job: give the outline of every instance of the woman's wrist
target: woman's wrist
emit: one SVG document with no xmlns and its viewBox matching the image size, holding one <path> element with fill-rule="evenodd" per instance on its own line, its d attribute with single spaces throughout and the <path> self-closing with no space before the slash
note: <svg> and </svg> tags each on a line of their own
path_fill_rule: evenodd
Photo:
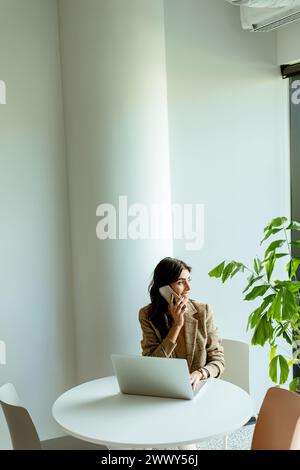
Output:
<svg viewBox="0 0 300 470">
<path fill-rule="evenodd" d="M 203 368 L 199 369 L 199 371 L 201 374 L 203 379 L 208 379 L 210 377 L 210 373 L 209 373 L 208 369 L 205 368 L 205 367 L 201 367 Z"/>
<path fill-rule="evenodd" d="M 167 338 L 173 342 L 174 343 L 178 342 L 177 341 L 178 336 L 180 332 L 181 328 L 180 326 L 173 325 L 169 331 Z"/>
<path fill-rule="evenodd" d="M 183 325 L 182 325 L 175 323 L 174 323 L 169 331 L 175 332 L 175 334 L 176 332 L 178 335 L 181 330 Z"/>
</svg>

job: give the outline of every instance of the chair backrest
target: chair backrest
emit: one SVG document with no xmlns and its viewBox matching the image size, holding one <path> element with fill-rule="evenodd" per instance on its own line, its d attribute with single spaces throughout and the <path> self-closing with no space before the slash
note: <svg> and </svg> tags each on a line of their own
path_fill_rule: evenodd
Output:
<svg viewBox="0 0 300 470">
<path fill-rule="evenodd" d="M 30 415 L 26 409 L 21 404 L 15 388 L 12 384 L 8 383 L 0 387 L 0 402 L 6 419 L 12 442 L 13 448 L 15 450 L 41 450 L 41 445 L 40 440 Z"/>
<path fill-rule="evenodd" d="M 276 387 L 273 387 L 268 390 L 260 409 L 254 431 L 251 448 L 253 450 L 300 450 L 300 395 L 294 392 Z"/>
<path fill-rule="evenodd" d="M 247 343 L 241 341 L 226 339 L 222 339 L 222 345 L 224 349 L 225 365 L 225 370 L 222 375 L 221 379 L 232 383 L 242 388 L 249 393 L 249 347 Z"/>
</svg>

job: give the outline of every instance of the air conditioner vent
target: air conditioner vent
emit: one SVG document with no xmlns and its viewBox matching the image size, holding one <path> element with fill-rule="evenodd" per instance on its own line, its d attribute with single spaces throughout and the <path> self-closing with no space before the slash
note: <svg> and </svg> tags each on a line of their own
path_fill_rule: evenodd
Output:
<svg viewBox="0 0 300 470">
<path fill-rule="evenodd" d="M 253 24 L 253 30 L 256 32 L 267 32 L 280 27 L 288 24 L 300 19 L 300 11 L 293 13 L 277 20 L 273 21 L 272 20 L 268 22 L 267 20 L 265 24 Z"/>
<path fill-rule="evenodd" d="M 300 19 L 300 0 L 228 0 L 226 1 L 240 8 L 241 23 L 243 29 L 254 32 L 267 32 L 291 23 Z"/>
</svg>

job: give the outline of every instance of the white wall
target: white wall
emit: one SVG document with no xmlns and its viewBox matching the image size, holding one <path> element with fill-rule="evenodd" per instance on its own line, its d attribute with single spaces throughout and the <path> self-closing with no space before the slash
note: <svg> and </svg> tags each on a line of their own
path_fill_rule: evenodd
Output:
<svg viewBox="0 0 300 470">
<path fill-rule="evenodd" d="M 300 61 L 300 22 L 299 20 L 289 25 L 279 28 L 276 33 L 277 35 L 277 63 L 280 65 L 286 64 L 295 63 Z"/>
<path fill-rule="evenodd" d="M 78 379 L 85 380 L 112 373 L 110 354 L 114 352 L 136 353 L 140 351 L 141 332 L 138 321 L 138 309 L 149 301 L 147 289 L 154 266 L 162 257 L 172 254 L 172 245 L 170 241 L 132 240 L 100 240 L 96 238 L 96 209 L 99 203 L 113 203 L 118 213 L 118 196 L 128 195 L 128 204 L 139 203 L 147 204 L 170 201 L 165 54 L 163 0 L 60 0 L 60 21 L 69 177 L 70 185 L 71 231 L 72 235 L 78 368 Z"/>
<path fill-rule="evenodd" d="M 48 437 L 58 432 L 51 416 L 51 407 L 56 397 L 75 383 L 75 357 L 70 277 L 70 258 L 66 173 L 64 147 L 64 129 L 62 105 L 57 12 L 56 0 L 0 0 L 0 73 L 7 86 L 7 105 L 0 105 L 0 212 L 1 216 L 0 275 L 0 339 L 7 343 L 7 366 L 0 365 L 0 385 L 8 381 L 15 383 L 22 400 L 31 412 L 41 437 Z M 2 414 L 0 420 L 0 448 L 10 445 Z"/>
<path fill-rule="evenodd" d="M 249 336 L 245 331 L 248 314 L 256 307 L 242 301 L 245 281 L 239 278 L 223 285 L 217 280 L 209 278 L 207 273 L 223 259 L 235 259 L 250 263 L 258 249 L 264 227 L 269 220 L 277 215 L 289 215 L 289 175 L 287 145 L 287 111 L 286 82 L 282 80 L 276 62 L 276 49 L 275 34 L 252 34 L 241 30 L 238 9 L 217 0 L 165 0 L 166 49 L 167 65 L 171 170 L 173 202 L 205 203 L 205 243 L 203 249 L 197 252 L 186 251 L 182 242 L 175 242 L 174 255 L 185 260 L 193 266 L 193 296 L 197 299 L 210 302 L 213 306 L 220 331 L 224 337 L 249 341 Z M 259 347 L 254 347 L 251 356 L 252 363 L 251 386 L 258 405 L 268 385 L 268 352 Z"/>
<path fill-rule="evenodd" d="M 172 182 L 172 202 L 205 203 L 205 247 L 199 252 L 186 252 L 183 242 L 175 242 L 175 254 L 194 266 L 194 297 L 212 303 L 223 337 L 250 340 L 244 329 L 251 306 L 241 301 L 244 282 L 240 278 L 224 286 L 207 276 L 207 272 L 225 257 L 250 261 L 256 252 L 264 225 L 272 216 L 289 214 L 289 184 L 287 142 L 287 82 L 281 80 L 277 63 L 275 34 L 250 34 L 241 30 L 238 9 L 216 0 L 60 0 L 60 24 L 70 199 L 71 235 L 68 228 L 67 179 L 66 172 L 56 4 L 54 0 L 0 0 L 0 46 L 1 80 L 6 80 L 8 104 L 0 107 L 1 268 L 0 340 L 7 342 L 7 365 L 0 368 L 0 382 L 14 381 L 25 403 L 30 408 L 42 438 L 56 432 L 50 415 L 52 402 L 65 389 L 71 387 L 75 379 L 84 380 L 111 372 L 109 356 L 112 351 L 138 352 L 140 338 L 137 311 L 148 299 L 146 290 L 152 270 L 159 259 L 172 253 L 171 241 L 99 241 L 96 237 L 96 206 L 103 202 L 118 203 L 118 195 L 128 195 L 129 203 L 170 202 L 170 178 Z M 258 347 L 252 349 L 252 389 L 258 405 L 269 383 L 267 376 L 268 352 Z M 5 427 L 0 416 L 0 442 L 4 448 Z M 75 322 L 72 314 L 72 281 L 75 293 Z M 73 276 L 71 281 L 71 243 L 73 251 Z M 73 332 L 74 323 L 76 327 L 76 359 Z M 170 133 L 170 162 L 169 157 L 168 121 Z"/>
</svg>

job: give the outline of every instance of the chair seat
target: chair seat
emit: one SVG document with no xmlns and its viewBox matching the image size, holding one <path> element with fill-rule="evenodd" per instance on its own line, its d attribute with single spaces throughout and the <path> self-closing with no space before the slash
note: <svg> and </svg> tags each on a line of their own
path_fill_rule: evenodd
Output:
<svg viewBox="0 0 300 470">
<path fill-rule="evenodd" d="M 300 397 L 297 393 L 278 387 L 270 387 L 267 392 L 260 408 L 252 439 L 251 450 L 258 451 L 273 451 L 300 450 Z"/>
<path fill-rule="evenodd" d="M 55 438 L 47 440 L 41 441 L 42 450 L 99 450 L 107 450 L 107 447 L 91 443 L 69 436 L 62 436 L 64 437 Z"/>
<path fill-rule="evenodd" d="M 2 408 L 7 422 L 11 437 L 14 450 L 99 450 L 106 450 L 107 447 L 90 443 L 70 436 L 66 436 L 40 441 L 37 431 L 28 410 L 22 406 L 13 383 L 7 383 L 0 387 L 0 405 Z"/>
</svg>

